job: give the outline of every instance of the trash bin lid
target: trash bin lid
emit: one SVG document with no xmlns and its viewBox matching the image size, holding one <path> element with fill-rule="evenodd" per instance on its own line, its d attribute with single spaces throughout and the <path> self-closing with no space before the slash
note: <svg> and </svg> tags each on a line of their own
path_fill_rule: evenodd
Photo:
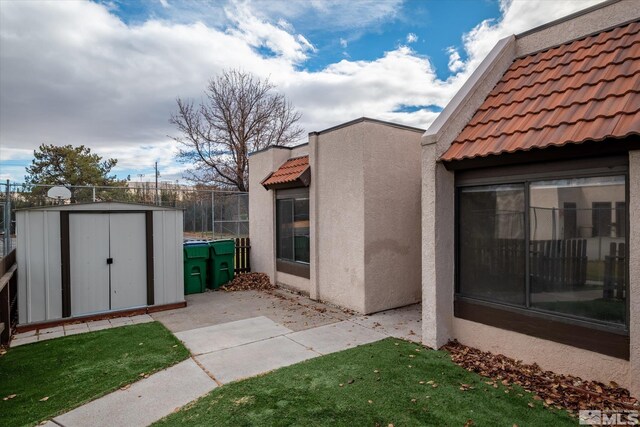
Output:
<svg viewBox="0 0 640 427">
<path fill-rule="evenodd" d="M 231 239 L 227 239 L 223 240 L 219 240 L 208 243 L 212 250 L 215 255 L 230 255 L 234 253 L 235 247 L 235 241 Z"/>
<path fill-rule="evenodd" d="M 184 248 L 184 255 L 186 259 L 209 259 L 209 246 L 205 243 L 199 243 L 197 244 L 193 243 L 191 244 L 185 244 L 183 248 Z"/>
</svg>

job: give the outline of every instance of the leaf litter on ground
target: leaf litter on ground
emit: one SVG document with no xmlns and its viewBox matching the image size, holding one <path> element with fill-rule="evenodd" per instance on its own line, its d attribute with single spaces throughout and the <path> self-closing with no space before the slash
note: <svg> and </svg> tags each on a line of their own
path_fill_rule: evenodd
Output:
<svg viewBox="0 0 640 427">
<path fill-rule="evenodd" d="M 513 384 L 521 386 L 525 391 L 534 393 L 533 400 L 542 401 L 543 406 L 551 406 L 564 409 L 574 414 L 581 409 L 618 411 L 623 410 L 640 410 L 640 402 L 630 395 L 629 391 L 621 387 L 613 381 L 608 385 L 595 381 L 586 381 L 574 376 L 558 374 L 550 371 L 544 371 L 536 364 L 527 364 L 500 354 L 494 354 L 463 345 L 455 341 L 451 341 L 442 348 L 449 352 L 453 362 L 471 372 L 475 372 L 492 380 L 484 382 L 497 388 L 499 383 L 508 387 Z M 534 407 L 534 403 L 529 403 L 529 407 Z"/>
</svg>

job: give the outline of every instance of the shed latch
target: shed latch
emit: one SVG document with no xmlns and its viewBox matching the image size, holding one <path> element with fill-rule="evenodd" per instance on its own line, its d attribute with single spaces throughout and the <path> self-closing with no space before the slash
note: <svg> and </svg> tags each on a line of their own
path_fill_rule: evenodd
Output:
<svg viewBox="0 0 640 427">
<path fill-rule="evenodd" d="M 107 258 L 107 263 L 108 265 L 113 264 L 113 258 Z"/>
</svg>

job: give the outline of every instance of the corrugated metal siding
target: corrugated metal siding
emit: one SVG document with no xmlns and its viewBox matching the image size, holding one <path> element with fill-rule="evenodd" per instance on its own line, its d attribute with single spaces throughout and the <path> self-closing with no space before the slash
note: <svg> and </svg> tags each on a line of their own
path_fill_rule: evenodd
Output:
<svg viewBox="0 0 640 427">
<path fill-rule="evenodd" d="M 19 323 L 24 324 L 58 319 L 62 319 L 62 297 L 60 215 L 60 210 L 104 210 L 111 211 L 120 209 L 145 211 L 147 207 L 124 204 L 104 204 L 68 206 L 16 211 L 17 242 Z M 179 210 L 150 207 L 153 211 L 154 239 L 154 289 L 155 305 L 167 304 L 184 301 L 182 248 L 183 234 L 183 212 Z M 70 223 L 75 217 L 71 213 Z"/>
<path fill-rule="evenodd" d="M 183 211 L 157 211 L 153 213 L 154 243 L 154 258 L 164 262 L 154 262 L 154 293 L 156 305 L 165 304 L 184 301 L 183 272 L 183 255 L 182 251 L 183 235 Z"/>
<path fill-rule="evenodd" d="M 592 140 L 597 141 L 612 138 L 623 138 L 633 134 L 640 134 L 640 22 L 636 21 L 598 34 L 517 59 L 512 65 L 441 159 L 447 161 L 555 146 Z"/>
<path fill-rule="evenodd" d="M 19 323 L 30 323 L 40 321 L 57 319 L 62 318 L 60 238 L 60 229 L 59 212 L 20 211 L 16 213 L 17 240 Z"/>
</svg>

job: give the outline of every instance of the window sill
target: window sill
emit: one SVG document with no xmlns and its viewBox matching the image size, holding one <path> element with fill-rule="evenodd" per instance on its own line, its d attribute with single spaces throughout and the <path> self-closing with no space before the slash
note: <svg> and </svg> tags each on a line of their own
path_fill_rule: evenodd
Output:
<svg viewBox="0 0 640 427">
<path fill-rule="evenodd" d="M 630 346 L 629 334 L 624 331 L 617 332 L 604 330 L 599 328 L 562 321 L 553 316 L 546 316 L 535 313 L 529 313 L 523 310 L 501 307 L 495 304 L 485 303 L 457 296 L 454 303 L 454 316 L 463 319 L 552 341 L 626 360 L 629 360 Z"/>
<path fill-rule="evenodd" d="M 310 264 L 296 262 L 279 259 L 276 259 L 276 271 L 292 275 L 309 279 L 310 277 Z"/>
</svg>

